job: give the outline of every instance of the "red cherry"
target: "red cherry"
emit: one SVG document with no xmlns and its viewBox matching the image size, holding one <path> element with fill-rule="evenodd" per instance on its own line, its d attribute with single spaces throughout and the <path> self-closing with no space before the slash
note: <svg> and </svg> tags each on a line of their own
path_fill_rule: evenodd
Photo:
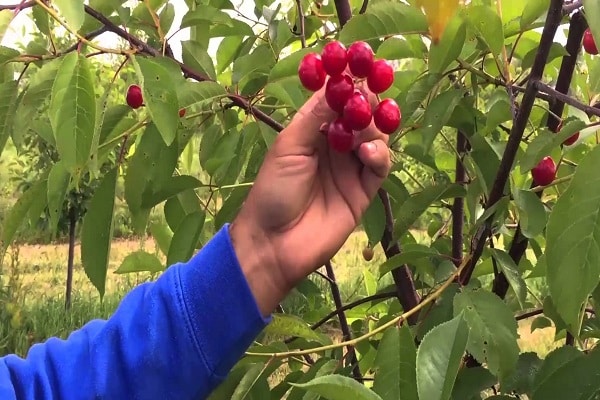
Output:
<svg viewBox="0 0 600 400">
<path fill-rule="evenodd" d="M 563 145 L 570 146 L 575 143 L 578 139 L 580 134 L 581 133 L 577 132 L 571 136 L 564 141 L 563 144 Z"/>
<path fill-rule="evenodd" d="M 383 59 L 379 59 L 374 62 L 370 72 L 367 78 L 367 84 L 369 88 L 373 93 L 378 94 L 383 92 L 390 88 L 394 80 L 394 71 L 392 65 L 388 61 Z"/>
<path fill-rule="evenodd" d="M 331 41 L 325 45 L 321 53 L 322 63 L 326 73 L 332 76 L 341 74 L 346 69 L 347 63 L 347 52 L 345 46 L 341 42 L 337 41 Z"/>
<path fill-rule="evenodd" d="M 342 113 L 345 105 L 354 92 L 354 83 L 351 77 L 346 74 L 342 74 L 331 77 L 328 81 L 326 86 L 325 95 L 326 101 L 330 108 L 338 113 Z"/>
<path fill-rule="evenodd" d="M 371 47 L 367 42 L 360 41 L 355 42 L 348 48 L 347 55 L 348 66 L 351 73 L 358 78 L 364 78 L 368 76 L 372 68 L 374 61 L 374 53 Z"/>
<path fill-rule="evenodd" d="M 327 136 L 328 143 L 331 148 L 336 151 L 342 153 L 346 153 L 352 151 L 354 143 L 354 134 L 352 130 L 342 119 L 343 118 L 338 118 L 333 122 L 329 124 Z"/>
<path fill-rule="evenodd" d="M 299 66 L 298 71 L 299 78 L 303 86 L 310 91 L 317 91 L 322 88 L 325 83 L 326 77 L 326 73 L 323 67 L 321 56 L 315 53 L 308 53 L 303 58 Z"/>
<path fill-rule="evenodd" d="M 532 176 L 535 184 L 539 186 L 545 186 L 551 184 L 554 180 L 556 176 L 556 166 L 553 159 L 549 156 L 545 156 L 531 171 Z"/>
<path fill-rule="evenodd" d="M 126 102 L 131 108 L 136 109 L 143 105 L 143 97 L 141 87 L 134 84 L 129 86 L 126 95 Z"/>
<path fill-rule="evenodd" d="M 349 127 L 354 130 L 362 130 L 368 127 L 372 120 L 372 109 L 370 104 L 366 97 L 359 91 L 355 91 L 353 95 L 349 98 L 344 107 L 343 112 L 343 118 L 347 125 Z"/>
<path fill-rule="evenodd" d="M 589 28 L 584 32 L 583 40 L 583 44 L 584 50 L 588 53 L 593 55 L 597 55 L 598 54 L 598 50 L 593 36 Z"/>
<path fill-rule="evenodd" d="M 401 112 L 397 103 L 392 99 L 387 98 L 381 101 L 376 107 L 373 113 L 373 117 L 375 125 L 380 131 L 386 134 L 391 134 L 397 130 L 401 122 Z"/>
<path fill-rule="evenodd" d="M 181 108 L 179 111 L 179 115 L 181 118 L 185 116 L 186 112 L 186 109 L 185 108 Z"/>
</svg>

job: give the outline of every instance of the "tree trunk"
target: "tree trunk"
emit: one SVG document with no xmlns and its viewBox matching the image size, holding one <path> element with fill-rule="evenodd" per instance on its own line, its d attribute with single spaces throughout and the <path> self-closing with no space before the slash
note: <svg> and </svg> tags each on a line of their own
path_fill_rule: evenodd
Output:
<svg viewBox="0 0 600 400">
<path fill-rule="evenodd" d="M 69 310 L 71 306 L 72 283 L 73 277 L 74 254 L 75 242 L 76 227 L 77 217 L 77 212 L 74 206 L 69 207 L 69 241 L 68 258 L 67 273 L 66 286 L 65 305 L 65 309 Z"/>
</svg>

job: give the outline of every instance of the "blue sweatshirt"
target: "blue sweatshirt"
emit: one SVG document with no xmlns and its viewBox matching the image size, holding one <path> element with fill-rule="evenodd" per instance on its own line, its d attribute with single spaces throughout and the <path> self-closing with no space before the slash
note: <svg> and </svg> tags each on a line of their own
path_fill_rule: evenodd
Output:
<svg viewBox="0 0 600 400">
<path fill-rule="evenodd" d="M 225 225 L 189 262 L 172 265 L 156 281 L 139 285 L 125 297 L 111 318 L 107 320 L 93 320 L 64 340 L 52 338 L 44 343 L 32 346 L 25 360 L 13 355 L 0 358 L 0 400 L 73 400 L 77 399 L 144 400 L 156 399 L 191 400 L 204 399 L 221 382 L 272 317 L 262 317 L 241 269 L 232 246 L 228 225 Z"/>
</svg>

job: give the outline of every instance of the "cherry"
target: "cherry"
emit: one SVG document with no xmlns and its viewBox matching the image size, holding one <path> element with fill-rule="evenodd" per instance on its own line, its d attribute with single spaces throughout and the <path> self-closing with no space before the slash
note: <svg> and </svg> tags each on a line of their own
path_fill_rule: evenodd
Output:
<svg viewBox="0 0 600 400">
<path fill-rule="evenodd" d="M 298 68 L 298 73 L 300 81 L 305 88 L 311 91 L 317 91 L 322 88 L 325 83 L 326 77 L 326 73 L 323 66 L 321 56 L 315 53 L 308 53 L 303 58 Z"/>
<path fill-rule="evenodd" d="M 357 78 L 364 78 L 368 76 L 371 71 L 374 61 L 374 53 L 371 47 L 368 43 L 362 41 L 358 41 L 349 46 L 347 53 L 347 61 L 350 72 Z"/>
<path fill-rule="evenodd" d="M 331 41 L 325 45 L 321 53 L 322 63 L 326 73 L 332 76 L 338 75 L 344 72 L 346 68 L 347 64 L 347 51 L 345 46 L 341 42 L 337 41 Z"/>
<path fill-rule="evenodd" d="M 362 130 L 368 127 L 372 120 L 372 109 L 370 104 L 366 97 L 359 91 L 355 90 L 354 94 L 347 101 L 343 109 L 343 119 L 350 128 L 354 130 Z"/>
<path fill-rule="evenodd" d="M 374 62 L 370 72 L 367 78 L 367 84 L 369 88 L 373 93 L 378 94 L 383 92 L 390 88 L 394 80 L 394 71 L 392 65 L 388 61 L 383 59 L 379 59 Z"/>
<path fill-rule="evenodd" d="M 583 46 L 586 52 L 593 55 L 597 55 L 598 54 L 598 50 L 593 36 L 589 28 L 588 27 L 584 33 L 583 40 Z"/>
<path fill-rule="evenodd" d="M 374 256 L 374 252 L 372 248 L 370 247 L 365 247 L 362 252 L 363 257 L 367 262 L 372 260 Z"/>
<path fill-rule="evenodd" d="M 325 95 L 326 101 L 330 108 L 338 113 L 342 113 L 345 105 L 354 92 L 354 83 L 351 77 L 347 74 L 340 74 L 332 77 L 328 80 L 325 91 Z"/>
<path fill-rule="evenodd" d="M 535 184 L 539 186 L 545 186 L 551 184 L 554 180 L 556 176 L 556 166 L 554 160 L 550 157 L 546 155 L 531 171 L 532 176 Z"/>
<path fill-rule="evenodd" d="M 376 127 L 382 132 L 386 134 L 391 134 L 398 129 L 401 121 L 401 112 L 397 103 L 392 99 L 387 98 L 381 101 L 376 107 L 373 113 L 373 119 Z"/>
<path fill-rule="evenodd" d="M 563 144 L 563 145 L 570 146 L 575 143 L 578 139 L 580 134 L 581 133 L 577 132 L 571 136 L 564 141 Z"/>
<path fill-rule="evenodd" d="M 352 129 L 344 122 L 342 118 L 338 118 L 333 122 L 329 124 L 327 135 L 328 145 L 334 150 L 341 153 L 345 153 L 349 152 L 353 149 L 354 139 L 354 135 Z"/>
<path fill-rule="evenodd" d="M 186 113 L 186 109 L 185 108 L 181 108 L 179 111 L 179 115 L 182 119 L 184 117 Z"/>
<path fill-rule="evenodd" d="M 143 97 L 141 88 L 137 85 L 133 84 L 128 87 L 126 95 L 126 102 L 131 108 L 136 109 L 143 106 Z"/>
</svg>

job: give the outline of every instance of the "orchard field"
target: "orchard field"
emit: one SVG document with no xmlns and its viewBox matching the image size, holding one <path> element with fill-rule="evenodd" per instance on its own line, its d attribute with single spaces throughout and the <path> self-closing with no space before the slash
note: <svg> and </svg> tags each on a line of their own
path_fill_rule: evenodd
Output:
<svg viewBox="0 0 600 400">
<path fill-rule="evenodd" d="M 273 320 L 210 399 L 444 400 L 505 399 L 591 399 L 600 397 L 599 319 L 595 316 L 600 304 L 600 137 L 600 60 L 596 43 L 600 36 L 600 2 L 593 0 L 405 0 L 261 0 L 237 2 L 233 0 L 54 0 L 0 2 L 0 354 L 25 354 L 30 346 L 51 336 L 64 336 L 93 318 L 108 318 L 131 287 L 155 278 L 171 264 L 188 260 L 223 224 L 232 221 L 250 189 L 267 150 L 312 92 L 326 86 L 327 102 L 340 116 L 323 131 L 323 139 L 336 152 L 353 152 L 353 135 L 371 122 L 387 134 L 394 167 L 360 223 L 338 255 L 303 282 L 280 305 Z M 378 96 L 377 105 L 370 106 L 359 88 L 363 84 Z"/>
</svg>

